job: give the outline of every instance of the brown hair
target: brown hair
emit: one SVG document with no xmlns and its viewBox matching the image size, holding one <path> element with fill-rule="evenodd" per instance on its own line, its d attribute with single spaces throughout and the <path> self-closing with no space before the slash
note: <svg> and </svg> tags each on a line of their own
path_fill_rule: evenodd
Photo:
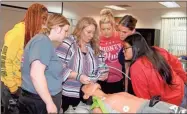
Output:
<svg viewBox="0 0 187 114">
<path fill-rule="evenodd" d="M 50 14 L 46 22 L 46 25 L 42 27 L 41 31 L 39 32 L 45 34 L 45 35 L 49 35 L 50 32 L 54 25 L 55 27 L 56 25 L 62 27 L 66 25 L 70 25 L 70 24 L 66 18 L 62 15 L 61 14 L 53 13 L 54 14 Z"/>
<path fill-rule="evenodd" d="M 28 9 L 26 13 L 24 18 L 25 26 L 25 37 L 24 46 L 26 46 L 26 45 L 33 36 L 38 33 L 41 28 L 43 20 L 42 18 L 42 14 L 49 11 L 47 9 L 44 5 L 36 3 L 34 4 L 32 4 Z"/>
<path fill-rule="evenodd" d="M 95 26 L 95 33 L 93 38 L 92 39 L 90 45 L 91 43 L 91 46 L 93 49 L 95 53 L 95 55 L 98 55 L 100 53 L 99 46 L 99 39 L 98 26 L 95 20 L 91 17 L 84 17 L 80 19 L 77 24 L 73 32 L 73 35 L 76 36 L 78 43 L 80 40 L 81 34 L 84 28 L 92 24 Z"/>
<path fill-rule="evenodd" d="M 111 10 L 109 9 L 104 9 L 100 11 L 100 19 L 99 24 L 101 27 L 101 24 L 109 23 L 113 26 L 111 27 L 115 27 L 115 22 L 113 14 Z"/>
<path fill-rule="evenodd" d="M 128 28 L 131 30 L 135 29 L 137 21 L 137 19 L 136 19 L 130 15 L 125 15 L 119 22 L 119 24 Z"/>
</svg>

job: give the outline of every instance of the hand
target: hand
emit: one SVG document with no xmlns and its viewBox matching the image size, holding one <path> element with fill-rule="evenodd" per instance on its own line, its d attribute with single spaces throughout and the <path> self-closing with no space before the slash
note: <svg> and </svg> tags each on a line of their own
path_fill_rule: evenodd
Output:
<svg viewBox="0 0 187 114">
<path fill-rule="evenodd" d="M 51 104 L 47 104 L 46 107 L 48 114 L 51 113 L 57 113 L 57 109 L 55 104 L 53 103 L 49 103 Z"/>
<path fill-rule="evenodd" d="M 105 81 L 108 77 L 108 73 L 106 73 L 102 75 L 98 78 L 98 80 L 103 81 Z"/>
<path fill-rule="evenodd" d="M 85 75 L 81 75 L 80 78 L 80 82 L 83 84 L 89 84 L 91 82 L 89 77 Z"/>
</svg>

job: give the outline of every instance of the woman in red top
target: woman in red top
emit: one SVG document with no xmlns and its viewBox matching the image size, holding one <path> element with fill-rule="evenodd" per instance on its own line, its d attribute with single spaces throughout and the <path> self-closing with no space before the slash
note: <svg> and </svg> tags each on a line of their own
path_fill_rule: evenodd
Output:
<svg viewBox="0 0 187 114">
<path fill-rule="evenodd" d="M 103 91 L 106 93 L 115 93 L 124 91 L 123 80 L 123 78 L 122 73 L 117 70 L 116 69 L 119 69 L 121 72 L 122 68 L 122 67 L 118 60 L 118 53 L 122 47 L 122 42 L 120 39 L 120 34 L 115 29 L 115 23 L 113 15 L 110 9 L 102 9 L 100 13 L 101 17 L 99 22 L 100 26 L 100 30 L 101 34 L 100 39 L 100 51 L 101 49 L 104 53 L 105 58 L 105 62 L 108 66 L 115 67 L 109 69 L 108 79 L 107 77 L 106 81 L 101 81 L 99 82 L 101 86 Z"/>
<path fill-rule="evenodd" d="M 136 33 L 134 34 L 129 36 L 125 39 L 123 44 L 124 46 L 124 51 L 125 60 L 131 62 L 130 68 L 129 70 L 133 88 L 134 92 L 137 97 L 145 98 L 146 99 L 150 99 L 155 96 L 160 96 L 161 100 L 170 103 L 177 105 L 181 104 L 185 97 L 184 98 L 185 83 L 187 82 L 187 78 L 181 64 L 176 57 L 170 54 L 165 50 L 161 48 L 155 47 L 149 47 L 144 38 L 140 34 Z"/>
</svg>

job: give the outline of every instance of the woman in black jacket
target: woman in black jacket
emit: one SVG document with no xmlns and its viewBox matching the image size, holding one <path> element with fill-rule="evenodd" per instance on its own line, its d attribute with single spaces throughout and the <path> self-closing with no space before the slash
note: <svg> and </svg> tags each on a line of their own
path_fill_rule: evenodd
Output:
<svg viewBox="0 0 187 114">
<path fill-rule="evenodd" d="M 135 29 L 137 21 L 138 20 L 134 18 L 134 17 L 130 15 L 126 15 L 120 20 L 118 29 L 120 32 L 120 36 L 121 40 L 125 40 L 126 37 L 130 35 L 131 35 L 136 32 Z M 125 61 L 123 52 L 123 48 L 122 48 L 119 53 L 118 56 L 119 63 L 122 65 L 122 71 L 129 75 L 128 70 L 128 65 L 129 67 L 128 61 Z M 126 91 L 131 94 L 134 94 L 130 80 L 123 75 L 124 76 L 124 80 L 125 90 Z"/>
</svg>

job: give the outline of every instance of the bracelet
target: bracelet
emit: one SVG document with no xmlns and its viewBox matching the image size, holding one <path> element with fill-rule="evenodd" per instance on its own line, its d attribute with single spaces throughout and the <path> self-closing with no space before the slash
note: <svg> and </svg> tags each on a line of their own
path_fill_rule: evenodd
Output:
<svg viewBox="0 0 187 114">
<path fill-rule="evenodd" d="M 80 76 L 83 74 L 77 74 L 76 79 L 76 80 L 80 80 Z"/>
</svg>

